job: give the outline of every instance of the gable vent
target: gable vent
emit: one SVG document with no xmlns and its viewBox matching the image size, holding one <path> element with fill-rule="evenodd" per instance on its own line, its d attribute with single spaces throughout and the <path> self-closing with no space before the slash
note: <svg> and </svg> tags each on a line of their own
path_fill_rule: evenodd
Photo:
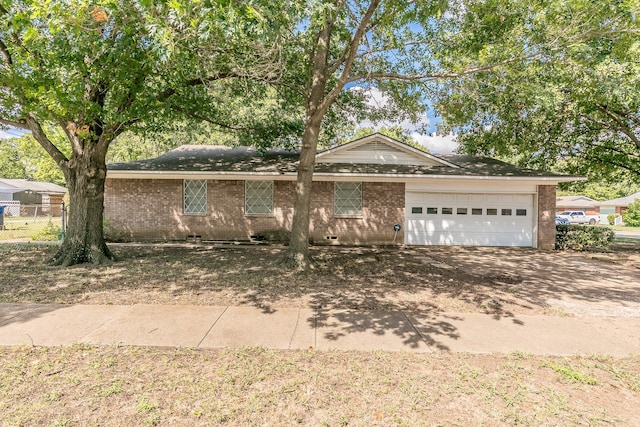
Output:
<svg viewBox="0 0 640 427">
<path fill-rule="evenodd" d="M 338 163 L 353 164 L 357 163 L 366 164 L 385 164 L 408 165 L 438 165 L 438 163 L 422 157 L 418 154 L 411 153 L 380 141 L 371 141 L 351 148 L 347 147 L 342 150 L 338 149 L 333 153 L 318 159 L 318 163 Z"/>
</svg>

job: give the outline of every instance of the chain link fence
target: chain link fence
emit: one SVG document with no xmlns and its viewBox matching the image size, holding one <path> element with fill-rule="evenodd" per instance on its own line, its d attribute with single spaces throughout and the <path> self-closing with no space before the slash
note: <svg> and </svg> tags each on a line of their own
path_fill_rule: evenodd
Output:
<svg viewBox="0 0 640 427">
<path fill-rule="evenodd" d="M 26 244 L 38 243 L 57 244 L 61 243 L 64 238 L 66 218 L 66 207 L 64 203 L 30 204 L 23 204 L 19 202 L 10 201 L 6 202 L 0 201 L 0 251 L 17 249 Z"/>
</svg>

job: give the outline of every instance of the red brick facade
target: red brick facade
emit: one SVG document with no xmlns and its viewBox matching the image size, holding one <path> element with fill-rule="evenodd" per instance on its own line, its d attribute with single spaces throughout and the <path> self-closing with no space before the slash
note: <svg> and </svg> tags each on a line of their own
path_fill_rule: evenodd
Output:
<svg viewBox="0 0 640 427">
<path fill-rule="evenodd" d="M 538 185 L 538 248 L 545 250 L 553 250 L 555 246 L 555 239 L 556 229 L 555 225 L 556 185 Z"/>
<path fill-rule="evenodd" d="M 113 239 L 128 241 L 180 241 L 196 235 L 203 240 L 246 240 L 258 238 L 274 241 L 286 241 L 291 228 L 293 212 L 295 182 L 290 181 L 274 181 L 273 192 L 273 215 L 245 215 L 245 180 L 207 180 L 207 214 L 183 214 L 183 181 L 170 179 L 110 179 L 106 181 L 105 202 L 105 212 L 107 236 Z M 310 224 L 310 239 L 316 244 L 404 244 L 405 183 L 384 183 L 362 182 L 362 215 L 355 217 L 335 217 L 334 212 L 334 182 L 314 182 Z M 538 189 L 538 249 L 553 250 L 555 243 L 555 213 L 556 185 L 540 185 Z M 395 237 L 394 224 L 399 224 L 404 228 Z"/>
<path fill-rule="evenodd" d="M 290 181 L 274 181 L 273 215 L 245 215 L 245 182 L 240 180 L 207 180 L 207 214 L 183 214 L 183 181 L 159 179 L 107 179 L 105 195 L 105 214 L 108 236 L 120 240 L 150 240 L 157 241 L 184 240 L 191 236 L 199 236 L 204 240 L 247 240 L 254 236 L 281 241 L 287 240 L 292 221 L 295 183 Z M 334 217 L 334 182 L 313 182 L 310 237 L 314 243 L 356 244 L 403 244 L 402 231 L 394 241 L 394 224 L 404 225 L 404 183 L 362 183 L 362 216 L 345 218 Z"/>
</svg>

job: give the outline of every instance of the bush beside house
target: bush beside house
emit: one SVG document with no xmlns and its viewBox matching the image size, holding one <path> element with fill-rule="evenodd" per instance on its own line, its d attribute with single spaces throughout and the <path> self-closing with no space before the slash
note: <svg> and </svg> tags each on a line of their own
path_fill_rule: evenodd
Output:
<svg viewBox="0 0 640 427">
<path fill-rule="evenodd" d="M 555 246 L 556 250 L 574 250 L 578 251 L 597 250 L 607 250 L 614 240 L 615 235 L 614 231 L 604 227 L 575 225 L 557 225 L 556 228 L 557 229 Z"/>
</svg>

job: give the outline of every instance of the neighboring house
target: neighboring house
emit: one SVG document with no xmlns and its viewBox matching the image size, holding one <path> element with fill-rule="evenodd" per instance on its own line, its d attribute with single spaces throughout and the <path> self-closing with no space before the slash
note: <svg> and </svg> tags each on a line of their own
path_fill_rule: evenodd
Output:
<svg viewBox="0 0 640 427">
<path fill-rule="evenodd" d="M 566 211 L 581 211 L 588 215 L 600 215 L 600 209 L 598 201 L 582 195 L 575 196 L 560 196 L 556 198 L 556 213 L 560 213 Z M 602 214 L 600 221 L 603 225 L 607 223 L 606 214 L 603 219 Z"/>
<path fill-rule="evenodd" d="M 520 168 L 494 159 L 455 155 L 431 155 L 382 135 L 375 134 L 317 154 L 311 204 L 310 238 L 313 243 L 501 246 L 518 246 L 550 249 L 554 248 L 556 184 L 582 178 Z M 186 145 L 153 159 L 108 165 L 105 196 L 105 216 L 111 229 L 121 238 L 127 240 L 182 240 L 195 237 L 205 240 L 287 240 L 292 223 L 299 152 L 278 150 L 259 151 L 253 148 Z"/>
<path fill-rule="evenodd" d="M 52 183 L 44 182 L 31 181 L 23 179 L 8 179 L 0 178 L 0 205 L 3 202 L 14 202 L 10 204 L 4 203 L 9 206 L 8 212 L 12 212 L 15 217 L 21 213 L 13 211 L 13 206 L 36 205 L 41 207 L 41 212 L 47 213 L 56 216 L 60 216 L 63 197 L 67 190 L 66 188 Z"/>
<path fill-rule="evenodd" d="M 620 198 L 603 201 L 599 203 L 601 216 L 606 216 L 610 214 L 617 214 L 621 215 L 628 207 L 631 204 L 637 199 L 640 199 L 640 192 L 628 196 Z"/>
<path fill-rule="evenodd" d="M 556 210 L 558 213 L 564 211 L 581 211 L 588 215 L 599 215 L 599 202 L 586 196 L 579 195 L 577 196 L 560 196 L 556 198 Z"/>
</svg>

